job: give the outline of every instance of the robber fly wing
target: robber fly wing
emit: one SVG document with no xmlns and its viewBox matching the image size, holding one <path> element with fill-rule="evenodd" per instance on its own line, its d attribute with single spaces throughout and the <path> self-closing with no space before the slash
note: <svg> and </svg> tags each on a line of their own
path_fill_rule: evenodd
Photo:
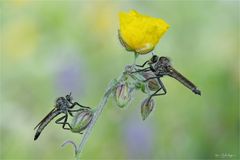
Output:
<svg viewBox="0 0 240 160">
<path fill-rule="evenodd" d="M 35 126 L 34 130 L 44 122 L 56 109 L 57 108 L 53 108 L 40 122 Z"/>
</svg>

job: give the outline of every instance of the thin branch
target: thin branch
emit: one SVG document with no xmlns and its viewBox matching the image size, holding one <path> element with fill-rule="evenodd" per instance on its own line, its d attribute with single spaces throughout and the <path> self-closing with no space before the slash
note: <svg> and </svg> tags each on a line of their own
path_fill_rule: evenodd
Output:
<svg viewBox="0 0 240 160">
<path fill-rule="evenodd" d="M 83 137 L 78 147 L 76 154 L 76 159 L 79 160 L 80 158 L 80 153 L 82 152 L 83 148 L 87 141 L 90 135 L 94 125 L 96 122 L 96 121 L 102 112 L 104 108 L 105 107 L 109 97 L 111 95 L 112 91 L 115 86 L 115 84 L 114 83 L 110 83 L 108 86 L 107 90 L 105 92 L 104 96 L 99 104 L 96 109 L 96 113 L 95 111 L 93 118 L 85 132 Z"/>
</svg>

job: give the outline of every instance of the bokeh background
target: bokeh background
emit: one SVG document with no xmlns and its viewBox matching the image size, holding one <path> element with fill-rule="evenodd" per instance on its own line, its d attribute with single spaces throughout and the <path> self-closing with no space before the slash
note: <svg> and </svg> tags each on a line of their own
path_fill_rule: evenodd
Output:
<svg viewBox="0 0 240 160">
<path fill-rule="evenodd" d="M 148 119 L 142 122 L 140 111 L 140 105 L 145 96 L 140 92 L 135 94 L 133 102 L 126 108 L 122 109 L 117 107 L 111 97 L 95 126 L 82 154 L 83 159 L 137 159 L 202 158 L 237 158 L 239 154 L 239 38 L 239 1 L 126 1 L 40 1 L 14 0 L 12 1 L 1 1 L 0 7 L 1 41 L 1 94 L 0 98 L 1 110 L 0 120 L 1 134 L 0 159 L 73 159 L 74 155 L 72 146 L 59 147 L 64 141 L 70 139 L 79 143 L 82 136 L 63 130 L 57 125 L 52 122 L 43 132 L 37 141 L 33 141 L 35 125 L 51 110 L 57 97 L 66 95 L 71 91 L 75 100 L 84 105 L 97 106 L 109 82 L 120 75 L 125 65 L 133 62 L 133 54 L 126 52 L 117 39 L 117 31 L 119 27 L 118 12 L 134 9 L 144 14 L 162 18 L 172 26 L 161 40 L 155 50 L 157 54 L 167 56 L 171 58 L 175 67 L 183 74 L 195 83 L 202 90 L 202 97 L 195 95 L 175 80 L 167 77 L 163 81 L 168 91 L 168 95 L 155 98 L 157 104 Z M 141 63 L 152 56 L 148 54 L 139 58 L 136 63 Z"/>
</svg>

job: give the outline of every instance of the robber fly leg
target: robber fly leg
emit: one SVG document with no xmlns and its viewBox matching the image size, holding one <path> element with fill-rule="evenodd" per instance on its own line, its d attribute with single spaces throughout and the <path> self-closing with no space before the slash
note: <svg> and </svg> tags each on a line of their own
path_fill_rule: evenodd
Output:
<svg viewBox="0 0 240 160">
<path fill-rule="evenodd" d="M 159 76 L 157 79 L 160 85 L 164 92 L 163 94 L 164 96 L 167 92 L 167 91 L 164 85 L 160 79 Z"/>
<path fill-rule="evenodd" d="M 68 116 L 68 114 L 66 114 L 63 124 L 62 128 L 68 130 L 72 129 L 71 125 L 67 122 Z M 68 125 L 69 128 L 66 128 L 65 125 Z"/>
<path fill-rule="evenodd" d="M 147 67 L 147 68 L 139 70 L 137 70 L 130 73 L 134 73 L 143 72 L 150 71 L 150 67 Z"/>
<path fill-rule="evenodd" d="M 62 117 L 61 117 L 55 121 L 56 124 L 62 124 L 62 127 L 63 129 L 70 130 L 72 128 L 70 124 L 67 122 L 68 115 L 67 114 Z M 69 128 L 66 128 L 65 125 L 68 125 Z M 64 119 L 64 122 L 59 122 Z M 64 118 L 65 118 L 65 119 Z"/>
<path fill-rule="evenodd" d="M 160 87 L 160 88 L 151 95 L 150 94 L 149 101 L 152 97 L 157 96 L 164 95 L 168 92 L 167 91 L 165 87 L 159 77 L 157 79 L 159 83 Z M 157 93 L 161 90 L 163 90 L 163 93 Z"/>
<path fill-rule="evenodd" d="M 73 117 L 73 116 L 72 112 L 69 112 L 69 109 L 68 112 L 71 117 Z"/>
<path fill-rule="evenodd" d="M 148 62 L 148 60 L 141 65 L 135 65 L 135 66 L 143 68 Z"/>
<path fill-rule="evenodd" d="M 68 110 L 69 114 L 72 114 L 73 112 L 77 112 L 85 110 L 81 108 L 80 109 L 72 110 Z"/>
<path fill-rule="evenodd" d="M 81 105 L 77 102 L 75 102 L 71 104 L 73 105 L 68 108 L 72 108 L 77 105 L 78 106 L 82 108 L 89 109 L 91 108 L 86 106 Z"/>
</svg>

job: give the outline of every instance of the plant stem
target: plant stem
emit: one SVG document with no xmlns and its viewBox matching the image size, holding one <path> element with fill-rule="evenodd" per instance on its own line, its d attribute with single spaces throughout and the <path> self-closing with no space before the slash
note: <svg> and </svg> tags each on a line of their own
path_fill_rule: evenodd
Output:
<svg viewBox="0 0 240 160">
<path fill-rule="evenodd" d="M 136 60 L 138 56 L 138 54 L 136 53 L 134 53 L 134 58 L 133 67 L 136 63 Z"/>
<path fill-rule="evenodd" d="M 80 158 L 80 153 L 82 152 L 83 148 L 87 141 L 91 133 L 93 127 L 96 122 L 96 121 L 102 112 L 104 108 L 106 105 L 108 99 L 112 92 L 112 89 L 116 86 L 112 83 L 111 82 L 108 86 L 107 90 L 106 90 L 104 95 L 96 109 L 96 112 L 95 112 L 92 120 L 85 132 L 83 137 L 80 143 L 76 152 L 76 159 L 79 160 Z"/>
</svg>

